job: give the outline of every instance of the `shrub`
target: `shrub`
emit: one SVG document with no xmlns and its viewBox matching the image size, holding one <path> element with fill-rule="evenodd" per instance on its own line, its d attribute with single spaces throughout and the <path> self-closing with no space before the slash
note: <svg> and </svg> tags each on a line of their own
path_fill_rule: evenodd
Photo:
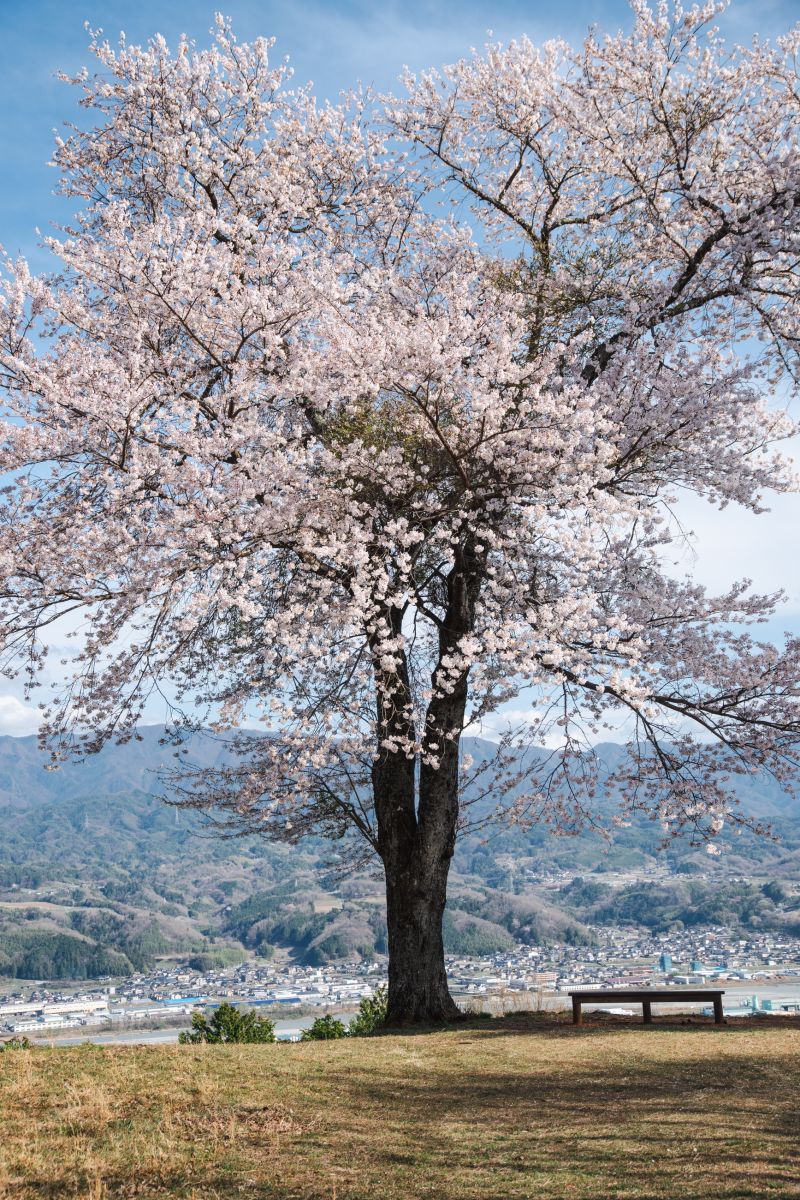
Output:
<svg viewBox="0 0 800 1200">
<path fill-rule="evenodd" d="M 386 987 L 382 986 L 377 989 L 372 997 L 363 997 L 360 1002 L 358 1014 L 349 1022 L 349 1033 L 353 1036 L 366 1036 L 374 1033 L 385 1023 L 388 1006 L 388 993 Z"/>
<path fill-rule="evenodd" d="M 0 1052 L 17 1050 L 30 1049 L 32 1044 L 27 1037 L 13 1037 L 3 1042 L 0 1042 Z"/>
<path fill-rule="evenodd" d="M 316 1018 L 311 1027 L 303 1031 L 301 1040 L 305 1041 L 314 1040 L 333 1040 L 346 1037 L 348 1033 L 344 1023 L 330 1015 Z"/>
<path fill-rule="evenodd" d="M 200 1043 L 275 1043 L 274 1022 L 251 1011 L 242 1011 L 223 1001 L 207 1021 L 203 1013 L 195 1012 L 192 1016 L 192 1031 L 180 1032 L 179 1042 L 183 1044 Z"/>
</svg>

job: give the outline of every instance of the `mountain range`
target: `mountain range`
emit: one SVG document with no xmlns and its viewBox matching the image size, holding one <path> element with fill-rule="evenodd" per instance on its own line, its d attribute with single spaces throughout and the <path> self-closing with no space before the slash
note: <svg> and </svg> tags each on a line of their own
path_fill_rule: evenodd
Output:
<svg viewBox="0 0 800 1200">
<path fill-rule="evenodd" d="M 254 838 L 224 840 L 207 834 L 197 813 L 164 805 L 159 772 L 174 763 L 174 748 L 163 743 L 163 727 L 144 726 L 135 741 L 107 747 L 84 761 L 47 770 L 48 758 L 33 737 L 0 737 L 0 974 L 27 977 L 91 976 L 140 969 L 162 956 L 196 957 L 217 963 L 247 954 L 284 954 L 311 962 L 383 951 L 385 934 L 379 871 L 343 878 L 331 869 L 328 844 L 313 838 L 297 846 L 276 845 Z M 715 910 L 710 902 L 732 878 L 800 880 L 800 804 L 777 785 L 743 780 L 736 785 L 744 812 L 773 823 L 780 843 L 742 834 L 716 864 L 697 848 L 679 840 L 660 851 L 661 828 L 644 817 L 613 832 L 609 843 L 590 830 L 571 837 L 553 837 L 544 827 L 492 827 L 461 836 L 454 861 L 446 930 L 449 948 L 475 954 L 502 948 L 514 941 L 591 941 L 593 922 L 606 921 L 696 920 Z M 660 895 L 658 913 L 648 899 L 606 886 L 620 872 L 646 879 L 656 866 L 667 866 L 678 880 L 669 896 Z M 733 920 L 756 922 L 782 919 L 772 900 L 741 891 L 726 897 L 724 911 Z M 212 767 L 225 756 L 225 741 L 194 734 L 186 747 L 193 762 Z M 596 748 L 601 773 L 618 765 L 625 748 L 611 742 Z M 464 750 L 480 763 L 494 753 L 492 743 L 465 738 Z M 596 880 L 592 887 L 543 887 L 555 874 Z M 613 806 L 601 795 L 597 806 L 608 817 Z"/>
</svg>

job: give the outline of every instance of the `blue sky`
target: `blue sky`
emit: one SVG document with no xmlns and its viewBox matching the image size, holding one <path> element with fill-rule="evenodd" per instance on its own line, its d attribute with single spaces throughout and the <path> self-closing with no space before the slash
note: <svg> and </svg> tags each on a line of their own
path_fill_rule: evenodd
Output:
<svg viewBox="0 0 800 1200">
<path fill-rule="evenodd" d="M 614 30 L 629 23 L 630 13 L 625 0 L 563 0 L 559 4 L 501 0 L 495 3 L 410 0 L 405 3 L 371 3 L 367 0 L 282 0 L 219 0 L 201 4 L 195 0 L 140 0 L 135 4 L 117 0 L 0 0 L 0 161 L 5 185 L 0 191 L 0 242 L 11 252 L 23 251 L 34 263 L 38 260 L 36 227 L 45 228 L 62 210 L 53 195 L 53 173 L 46 165 L 52 146 L 52 130 L 76 114 L 73 90 L 55 80 L 56 70 L 75 71 L 88 60 L 84 22 L 102 29 L 112 42 L 123 29 L 130 41 L 142 42 L 157 31 L 174 41 L 183 31 L 200 43 L 206 42 L 217 4 L 233 21 L 237 36 L 244 40 L 263 34 L 278 38 L 277 52 L 290 57 L 300 81 L 312 80 L 318 93 L 333 98 L 356 80 L 390 89 L 405 64 L 416 70 L 456 59 L 486 42 L 488 29 L 500 41 L 526 33 L 536 42 L 556 35 L 578 41 L 591 23 Z M 800 18 L 799 0 L 736 0 L 721 22 L 733 40 L 748 41 L 753 33 L 772 37 Z"/>
<path fill-rule="evenodd" d="M 53 143 L 53 130 L 76 116 L 75 93 L 54 77 L 59 68 L 72 73 L 89 60 L 84 22 L 102 28 L 112 43 L 123 29 L 131 42 L 142 42 L 157 31 L 173 42 L 182 31 L 201 44 L 207 42 L 216 6 L 233 19 L 236 34 L 242 41 L 260 35 L 277 37 L 276 54 L 289 56 L 299 82 L 313 81 L 317 94 L 331 99 L 357 81 L 390 90 L 404 65 L 417 70 L 455 60 L 491 38 L 504 41 L 525 34 L 538 42 L 557 35 L 578 42 L 591 24 L 614 31 L 630 24 L 630 10 L 624 0 L 561 0 L 560 4 L 499 0 L 492 3 L 409 0 L 405 3 L 333 2 L 329 0 L 208 0 L 138 1 L 135 5 L 116 0 L 0 0 L 0 161 L 3 185 L 0 189 L 0 243 L 12 254 L 23 253 L 37 270 L 47 265 L 36 231 L 66 215 L 65 203 L 54 195 L 55 174 L 47 165 Z M 800 498 L 778 497 L 771 513 L 758 519 L 731 511 L 720 516 L 698 503 L 685 507 L 684 520 L 697 533 L 694 552 L 685 554 L 685 566 L 711 588 L 723 587 L 739 576 L 751 576 L 760 591 L 784 585 L 790 596 L 773 633 L 789 628 L 800 634 Z M 800 20 L 800 0 L 736 0 L 718 21 L 731 41 L 749 42 L 754 34 L 771 39 Z M 0 689 L 0 732 L 24 733 L 33 729 L 32 714 L 10 690 Z"/>
</svg>

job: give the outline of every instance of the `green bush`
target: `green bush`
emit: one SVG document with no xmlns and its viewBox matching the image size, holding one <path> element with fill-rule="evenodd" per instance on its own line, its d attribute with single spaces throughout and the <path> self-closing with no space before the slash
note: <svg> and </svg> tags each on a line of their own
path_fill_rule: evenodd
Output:
<svg viewBox="0 0 800 1200">
<path fill-rule="evenodd" d="M 316 1018 L 311 1027 L 303 1031 L 301 1040 L 305 1041 L 316 1040 L 333 1040 L 343 1038 L 349 1035 L 344 1023 L 330 1015 L 326 1015 Z"/>
<path fill-rule="evenodd" d="M 30 1049 L 33 1045 L 27 1037 L 13 1037 L 3 1042 L 0 1042 L 0 1053 L 7 1051 Z"/>
<path fill-rule="evenodd" d="M 353 1036 L 366 1036 L 374 1033 L 385 1023 L 388 1007 L 388 995 L 386 987 L 382 986 L 370 997 L 363 997 L 360 1002 L 358 1014 L 349 1022 L 349 1033 Z"/>
<path fill-rule="evenodd" d="M 192 1014 L 192 1031 L 180 1032 L 179 1039 L 180 1044 L 215 1043 L 275 1043 L 274 1022 L 251 1011 L 242 1011 L 224 1001 L 213 1013 L 208 1021 L 200 1011 Z"/>
</svg>

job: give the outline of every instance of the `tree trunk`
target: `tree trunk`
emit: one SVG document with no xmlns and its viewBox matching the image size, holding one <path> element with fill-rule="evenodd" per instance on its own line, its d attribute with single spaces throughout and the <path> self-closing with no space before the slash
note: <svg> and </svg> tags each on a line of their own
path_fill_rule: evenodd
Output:
<svg viewBox="0 0 800 1200">
<path fill-rule="evenodd" d="M 449 993 L 445 971 L 442 927 L 449 870 L 455 847 L 459 808 L 459 749 L 468 693 L 468 669 L 456 680 L 440 680 L 441 665 L 458 651 L 459 639 L 474 628 L 475 605 L 482 577 L 480 556 L 476 555 L 473 536 L 468 534 L 448 577 L 446 611 L 439 628 L 439 657 L 431 678 L 434 691 L 426 715 L 417 779 L 414 761 L 404 749 L 391 748 L 387 743 L 398 742 L 400 747 L 415 740 L 410 715 L 411 690 L 407 660 L 403 653 L 390 681 L 377 692 L 377 715 L 382 751 L 372 767 L 372 785 L 378 828 L 378 848 L 385 868 L 389 962 L 388 1025 L 427 1024 L 460 1019 L 462 1015 Z M 386 614 L 387 622 L 399 640 L 402 636 L 402 610 L 393 608 Z"/>
<path fill-rule="evenodd" d="M 419 864 L 410 863 L 406 869 L 386 864 L 387 917 L 389 961 L 389 987 L 387 1025 L 428 1024 L 459 1019 L 461 1013 L 449 993 L 445 969 L 442 928 L 449 863 L 448 859 L 421 873 Z"/>
<path fill-rule="evenodd" d="M 389 966 L 388 1025 L 427 1024 L 459 1019 L 461 1013 L 449 994 L 444 963 L 443 924 L 449 869 L 455 847 L 459 807 L 458 784 L 458 737 L 448 741 L 436 764 L 420 764 L 417 806 L 413 763 L 404 756 L 385 756 L 372 771 L 380 823 L 380 846 L 386 881 Z"/>
</svg>

